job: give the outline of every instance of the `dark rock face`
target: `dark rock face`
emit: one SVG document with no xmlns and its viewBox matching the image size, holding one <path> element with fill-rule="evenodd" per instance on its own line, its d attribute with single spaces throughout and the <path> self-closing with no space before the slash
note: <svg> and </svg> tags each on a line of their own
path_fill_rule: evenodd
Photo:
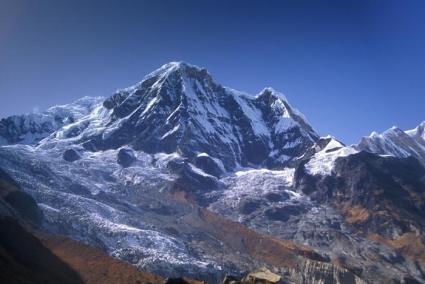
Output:
<svg viewBox="0 0 425 284">
<path fill-rule="evenodd" d="M 69 187 L 70 192 L 72 192 L 74 194 L 87 197 L 91 196 L 90 190 L 87 188 L 77 183 L 73 184 L 72 183 Z"/>
<path fill-rule="evenodd" d="M 9 205 L 18 213 L 20 218 L 24 219 L 31 222 L 35 225 L 40 225 L 43 219 L 43 215 L 40 209 L 34 199 L 27 193 L 22 191 L 19 186 L 7 173 L 0 169 L 0 195 L 1 199 Z"/>
<path fill-rule="evenodd" d="M 287 205 L 289 206 L 273 208 L 268 209 L 265 211 L 265 215 L 271 220 L 286 222 L 291 216 L 295 216 L 299 215 L 304 212 L 305 212 L 305 208 L 301 206 L 291 205 Z"/>
<path fill-rule="evenodd" d="M 289 194 L 285 193 L 287 192 L 282 192 L 280 193 L 270 193 L 265 196 L 268 201 L 271 202 L 278 202 L 287 200 L 289 198 Z"/>
<path fill-rule="evenodd" d="M 117 155 L 117 162 L 123 167 L 129 167 L 136 159 L 136 158 L 133 151 L 130 149 L 126 149 L 122 148 L 124 149 L 120 149 Z"/>
<path fill-rule="evenodd" d="M 210 198 L 206 196 L 206 193 L 219 189 L 222 186 L 218 180 L 213 176 L 198 172 L 194 170 L 187 161 L 183 160 L 175 160 L 169 162 L 167 166 L 170 170 L 172 172 L 178 175 L 178 178 L 173 182 L 172 189 L 174 191 L 179 191 L 186 192 L 191 198 L 196 200 L 200 204 L 207 204 L 211 202 Z"/>
<path fill-rule="evenodd" d="M 304 172 L 303 165 L 297 169 L 295 177 L 297 187 L 314 199 L 320 202 L 329 202 L 339 206 L 344 204 L 350 207 L 360 206 L 369 212 L 372 216 L 361 223 L 364 230 L 376 232 L 388 236 L 405 233 L 411 225 L 420 229 L 425 225 L 425 170 L 417 160 L 411 157 L 407 158 L 382 157 L 365 152 L 360 153 L 337 159 L 333 175 L 324 177 L 310 176 Z M 374 215 L 373 213 L 378 211 L 387 213 Z M 403 222 L 396 221 L 402 219 Z"/>
<path fill-rule="evenodd" d="M 1 183 L 0 183 L 2 191 L 2 192 L 5 191 L 9 192 L 13 190 L 18 190 L 19 188 L 19 186 L 14 179 L 11 178 L 9 174 L 7 174 L 4 170 L 0 169 L 0 179 Z"/>
<path fill-rule="evenodd" d="M 190 283 L 183 278 L 167 278 L 164 282 L 164 284 L 188 284 Z"/>
<path fill-rule="evenodd" d="M 40 225 L 43 217 L 42 213 L 34 199 L 26 193 L 21 191 L 13 191 L 3 198 L 7 203 L 11 205 L 14 209 L 18 211 L 21 216 L 37 225 Z"/>
<path fill-rule="evenodd" d="M 3 283 L 59 283 L 66 283 L 73 284 L 84 283 L 77 273 L 73 270 L 57 257 L 36 238 L 21 226 L 17 221 L 10 218 L 0 217 L 0 282 Z"/>
<path fill-rule="evenodd" d="M 415 262 L 418 268 L 415 273 L 420 274 L 425 265 L 425 230 L 425 170 L 418 160 L 412 157 L 406 158 L 384 157 L 365 152 L 337 158 L 332 176 L 312 176 L 306 173 L 303 164 L 295 172 L 295 183 L 298 189 L 309 195 L 312 199 L 323 204 L 329 204 L 339 211 L 345 218 L 346 224 L 362 237 L 378 242 L 395 250 L 396 254 L 389 258 L 389 262 L 394 265 L 407 259 Z"/>
<path fill-rule="evenodd" d="M 64 160 L 69 162 L 73 162 L 80 159 L 81 157 L 79 153 L 76 150 L 72 149 L 67 149 L 63 154 L 63 158 Z"/>
<path fill-rule="evenodd" d="M 336 171 L 347 178 L 343 181 L 351 190 L 345 193 L 346 197 L 341 198 L 343 202 L 348 202 L 352 204 L 360 204 L 365 208 L 372 211 L 382 211 L 388 213 L 385 215 L 371 216 L 369 220 L 362 225 L 363 230 L 371 230 L 388 237 L 401 234 L 411 230 L 411 228 L 417 227 L 419 230 L 423 230 L 425 223 L 425 170 L 415 158 L 410 157 L 405 159 L 401 159 L 389 157 L 384 158 L 362 152 L 357 155 L 350 156 L 348 159 L 342 159 L 336 163 Z"/>
<path fill-rule="evenodd" d="M 202 156 L 198 156 L 195 158 L 195 162 L 194 162 L 197 167 L 201 169 L 205 172 L 216 177 L 219 177 L 224 173 L 222 168 L 218 165 L 216 161 L 210 157 L 206 155 Z"/>
<path fill-rule="evenodd" d="M 247 215 L 252 213 L 258 209 L 259 209 L 262 204 L 262 202 L 254 200 L 250 201 L 246 201 L 241 203 L 239 209 L 240 213 Z"/>
<path fill-rule="evenodd" d="M 0 169 L 0 283 L 7 283 L 83 283 L 77 273 L 75 272 L 59 259 L 25 228 L 23 224 L 29 228 L 33 225 L 40 225 L 42 218 L 42 214 L 33 198 L 28 194 L 22 191 L 16 182 L 7 173 Z"/>
</svg>

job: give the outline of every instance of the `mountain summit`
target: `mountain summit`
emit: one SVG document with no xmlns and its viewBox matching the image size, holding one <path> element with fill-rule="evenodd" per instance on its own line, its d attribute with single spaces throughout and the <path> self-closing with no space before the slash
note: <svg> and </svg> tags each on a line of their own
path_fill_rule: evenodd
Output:
<svg viewBox="0 0 425 284">
<path fill-rule="evenodd" d="M 104 102 L 103 106 L 111 112 L 104 132 L 100 136 L 90 138 L 98 148 L 114 148 L 127 144 L 149 153 L 158 152 L 178 152 L 191 159 L 201 153 L 205 153 L 222 161 L 228 170 L 237 166 L 260 165 L 276 166 L 284 164 L 298 157 L 305 149 L 313 144 L 318 136 L 298 112 L 293 109 L 282 95 L 269 88 L 254 97 L 225 87 L 215 82 L 207 70 L 181 62 L 173 62 L 165 65 L 150 74 L 141 82 L 133 87 L 119 91 Z"/>
<path fill-rule="evenodd" d="M 207 70 L 184 62 L 170 62 L 148 75 L 139 83 L 132 87 L 120 90 L 104 101 L 102 105 L 97 107 L 86 117 L 77 121 L 72 120 L 70 124 L 42 143 L 70 142 L 80 144 L 87 150 L 93 151 L 119 148 L 126 145 L 135 149 L 151 153 L 161 152 L 170 153 L 176 152 L 190 159 L 194 159 L 199 155 L 205 153 L 229 170 L 239 167 L 252 166 L 280 167 L 289 164 L 301 156 L 303 152 L 317 141 L 318 135 L 306 121 L 303 115 L 291 106 L 283 95 L 270 88 L 266 88 L 257 95 L 253 96 L 227 88 L 215 82 Z"/>
</svg>

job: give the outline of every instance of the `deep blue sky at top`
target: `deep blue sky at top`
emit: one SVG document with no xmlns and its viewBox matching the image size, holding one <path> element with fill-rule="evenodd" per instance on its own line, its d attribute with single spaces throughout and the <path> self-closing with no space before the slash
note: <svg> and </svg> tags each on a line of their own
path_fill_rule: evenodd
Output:
<svg viewBox="0 0 425 284">
<path fill-rule="evenodd" d="M 312 124 L 322 135 L 331 134 L 348 143 L 353 143 L 373 130 L 381 131 L 395 125 L 405 128 L 412 128 L 425 118 L 425 1 L 360 0 L 346 1 L 297 0 L 289 1 L 232 1 L 228 0 L 218 1 L 135 1 L 74 1 L 54 0 L 48 1 L 0 0 L 0 117 L 31 111 L 35 108 L 44 109 L 52 105 L 70 102 L 84 95 L 111 95 L 114 90 L 132 85 L 142 79 L 144 75 L 169 61 L 181 60 L 207 68 L 216 80 L 224 85 L 254 94 L 266 86 L 271 86 L 285 94 L 291 103 L 303 112 Z"/>
</svg>

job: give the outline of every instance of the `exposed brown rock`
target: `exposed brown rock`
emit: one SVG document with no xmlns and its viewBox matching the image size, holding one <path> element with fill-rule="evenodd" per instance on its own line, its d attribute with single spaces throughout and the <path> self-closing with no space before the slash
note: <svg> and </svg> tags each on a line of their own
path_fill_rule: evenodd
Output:
<svg viewBox="0 0 425 284">
<path fill-rule="evenodd" d="M 47 247 L 15 220 L 9 217 L 0 217 L 0 283 L 15 284 L 53 284 L 57 283 L 70 284 L 80 284 L 84 283 L 78 273 L 50 251 Z"/>
<path fill-rule="evenodd" d="M 291 241 L 277 239 L 272 237 L 261 234 L 239 223 L 231 221 L 217 215 L 206 209 L 202 209 L 199 214 L 205 222 L 201 223 L 202 229 L 211 234 L 215 237 L 229 246 L 241 251 L 247 251 L 251 257 L 260 261 L 279 267 L 294 267 L 298 261 L 300 256 L 319 261 L 327 261 L 322 256 L 311 249 L 305 246 L 297 244 Z"/>
<path fill-rule="evenodd" d="M 346 221 L 351 224 L 360 223 L 366 221 L 371 216 L 370 212 L 366 209 L 360 206 L 356 206 L 352 207 L 347 206 L 342 208 L 342 212 L 346 215 Z"/>
<path fill-rule="evenodd" d="M 282 277 L 279 275 L 272 272 L 268 269 L 264 267 L 250 273 L 243 279 L 243 283 L 253 283 L 258 284 L 256 283 L 267 284 L 272 284 L 276 283 L 280 281 Z"/>
<path fill-rule="evenodd" d="M 154 274 L 140 271 L 133 266 L 125 262 L 115 259 L 100 251 L 94 248 L 64 237 L 48 235 L 44 233 L 38 233 L 37 235 L 46 247 L 78 273 L 82 279 L 87 284 L 91 284 L 104 283 L 102 284 L 131 283 L 137 284 L 146 283 L 162 283 L 164 279 Z"/>
<path fill-rule="evenodd" d="M 388 246 L 392 248 L 403 255 L 413 260 L 417 261 L 423 265 L 425 265 L 425 243 L 421 236 L 410 232 L 411 233 L 406 233 L 402 235 L 396 239 L 387 239 L 377 234 L 373 234 L 369 235 L 369 239 L 377 241 L 383 243 Z"/>
</svg>

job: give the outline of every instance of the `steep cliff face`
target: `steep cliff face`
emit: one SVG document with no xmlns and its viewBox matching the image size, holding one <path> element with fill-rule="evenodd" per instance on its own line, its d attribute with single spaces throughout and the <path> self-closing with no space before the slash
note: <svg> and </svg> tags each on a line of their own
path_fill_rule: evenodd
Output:
<svg viewBox="0 0 425 284">
<path fill-rule="evenodd" d="M 302 166 L 296 172 L 297 187 L 304 192 L 308 193 L 310 197 L 321 202 L 331 202 L 349 216 L 349 221 L 363 231 L 378 233 L 387 237 L 399 236 L 407 231 L 421 231 L 425 223 L 425 170 L 415 158 L 408 158 L 382 157 L 365 152 L 359 153 L 337 159 L 331 175 L 325 177 L 306 174 Z"/>
<path fill-rule="evenodd" d="M 346 156 L 338 157 L 334 162 L 332 169 L 327 175 L 314 175 L 305 168 L 308 163 L 299 167 L 295 173 L 295 186 L 314 200 L 323 204 L 329 204 L 344 216 L 346 225 L 354 231 L 358 236 L 380 243 L 393 250 L 390 262 L 396 265 L 404 262 L 409 273 L 401 273 L 401 280 L 413 278 L 423 279 L 425 244 L 424 236 L 425 220 L 424 210 L 425 190 L 425 169 L 414 157 L 400 158 L 386 156 L 384 157 L 366 152 L 359 152 Z M 413 243 L 416 249 L 412 249 Z"/>
</svg>

